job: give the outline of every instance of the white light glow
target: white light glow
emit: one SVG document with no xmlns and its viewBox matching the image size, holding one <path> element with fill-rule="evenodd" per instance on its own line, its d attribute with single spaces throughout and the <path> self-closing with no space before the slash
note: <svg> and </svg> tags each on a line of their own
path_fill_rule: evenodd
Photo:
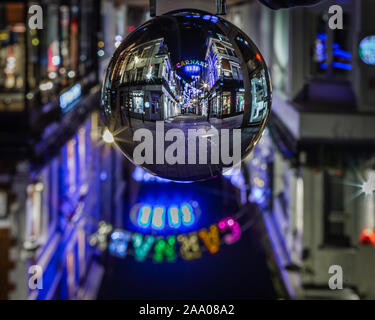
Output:
<svg viewBox="0 0 375 320">
<path fill-rule="evenodd" d="M 114 138 L 111 132 L 107 129 L 106 128 L 103 134 L 102 138 L 105 143 L 109 143 L 110 144 L 114 142 Z"/>
<path fill-rule="evenodd" d="M 361 188 L 362 188 L 362 192 L 366 194 L 367 195 L 372 195 L 375 191 L 375 173 L 371 172 L 368 177 L 368 180 L 365 182 L 363 184 Z"/>
</svg>

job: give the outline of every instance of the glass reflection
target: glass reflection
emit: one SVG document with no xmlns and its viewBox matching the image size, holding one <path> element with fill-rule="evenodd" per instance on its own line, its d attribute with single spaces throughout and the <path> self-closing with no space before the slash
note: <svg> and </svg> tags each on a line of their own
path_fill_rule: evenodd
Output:
<svg viewBox="0 0 375 320">
<path fill-rule="evenodd" d="M 134 162 L 134 150 L 142 141 L 134 141 L 134 134 L 139 129 L 149 129 L 154 139 L 152 154 L 142 167 L 152 173 L 168 179 L 186 181 L 192 181 L 209 178 L 220 174 L 246 157 L 260 138 L 270 111 L 271 101 L 271 91 L 268 70 L 260 53 L 253 43 L 242 31 L 223 19 L 198 10 L 178 10 L 151 20 L 140 27 L 121 43 L 109 64 L 103 85 L 102 100 L 102 109 L 106 124 L 115 137 L 115 142 L 128 158 Z M 227 128 L 229 133 L 229 150 L 226 156 L 234 155 L 235 148 L 240 149 L 240 157 L 230 165 L 222 159 L 224 144 L 218 145 L 222 137 L 217 141 L 207 133 L 211 129 L 216 129 L 220 133 Z M 191 129 L 199 130 L 193 139 L 205 138 L 208 142 L 202 145 L 206 150 L 207 162 L 201 161 L 200 155 L 192 155 L 188 147 L 190 142 L 188 134 Z M 157 152 L 166 151 L 173 143 L 177 143 L 175 152 L 182 152 L 182 160 L 175 164 L 161 160 Z M 180 129 L 184 136 L 182 143 L 177 137 L 160 141 L 156 130 L 161 120 L 166 138 L 170 129 Z M 220 160 L 216 161 L 215 149 L 217 147 Z M 234 134 L 235 130 L 240 130 L 240 138 Z"/>
</svg>

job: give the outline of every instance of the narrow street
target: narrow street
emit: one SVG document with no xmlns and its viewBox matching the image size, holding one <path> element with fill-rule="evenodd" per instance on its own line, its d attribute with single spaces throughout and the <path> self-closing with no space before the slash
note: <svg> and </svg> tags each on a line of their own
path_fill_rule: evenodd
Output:
<svg viewBox="0 0 375 320">
<path fill-rule="evenodd" d="M 229 246 L 223 246 L 217 254 L 213 255 L 207 252 L 203 253 L 201 258 L 193 261 L 185 261 L 180 258 L 174 263 L 168 263 L 154 264 L 150 258 L 142 263 L 137 262 L 131 256 L 121 259 L 108 255 L 105 259 L 105 276 L 98 297 L 100 299 L 243 299 L 273 299 L 277 298 L 271 279 L 270 271 L 267 265 L 266 256 L 261 240 L 262 235 L 257 222 L 243 233 L 239 242 Z M 171 183 L 165 184 L 151 183 L 142 185 L 138 195 L 138 201 L 146 201 L 148 193 L 156 197 L 173 198 L 176 194 L 184 195 L 199 202 L 202 208 L 201 218 L 198 222 L 200 228 L 207 226 L 223 217 L 232 215 L 239 210 L 234 194 L 234 189 L 226 179 L 217 179 L 198 184 L 179 184 Z M 249 218 L 255 220 L 259 219 L 254 212 L 248 212 Z"/>
</svg>

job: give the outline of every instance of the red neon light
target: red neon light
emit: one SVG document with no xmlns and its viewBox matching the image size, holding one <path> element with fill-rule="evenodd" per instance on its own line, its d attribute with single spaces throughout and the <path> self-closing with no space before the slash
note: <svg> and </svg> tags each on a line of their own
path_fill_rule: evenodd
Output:
<svg viewBox="0 0 375 320">
<path fill-rule="evenodd" d="M 375 244 L 375 232 L 370 228 L 365 228 L 361 233 L 359 240 L 360 244 L 365 245 L 369 245 L 371 246 Z"/>
<path fill-rule="evenodd" d="M 262 60 L 260 55 L 258 52 L 256 55 L 256 59 L 260 61 Z"/>
</svg>

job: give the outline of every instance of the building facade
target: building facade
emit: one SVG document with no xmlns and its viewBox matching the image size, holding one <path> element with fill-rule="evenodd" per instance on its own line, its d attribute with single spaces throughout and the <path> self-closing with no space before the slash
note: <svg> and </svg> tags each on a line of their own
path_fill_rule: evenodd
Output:
<svg viewBox="0 0 375 320">
<path fill-rule="evenodd" d="M 210 37 L 208 40 L 206 56 L 205 60 L 208 66 L 204 71 L 204 80 L 209 84 L 208 101 L 210 112 L 210 116 L 221 118 L 241 114 L 244 110 L 244 94 L 242 74 L 239 63 L 239 59 L 230 41 L 224 36 L 218 33 L 215 37 Z"/>
<path fill-rule="evenodd" d="M 101 140 L 102 129 L 94 109 L 99 105 L 98 67 L 103 48 L 100 30 L 101 2 L 94 0 L 74 1 L 39 1 L 43 14 L 43 30 L 31 30 L 27 24 L 29 7 L 36 3 L 25 1 L 8 1 L 0 3 L 0 203 L 0 235 L 4 241 L 0 241 L 0 252 L 5 262 L 0 264 L 3 285 L 0 289 L 0 298 L 37 299 L 64 299 L 91 298 L 96 294 L 89 279 L 93 269 L 100 278 L 95 251 L 88 245 L 88 236 L 101 218 L 120 224 L 122 179 L 122 158 Z M 107 198 L 98 207 L 98 196 Z"/>
<path fill-rule="evenodd" d="M 176 75 L 175 69 L 171 62 L 168 50 L 163 38 L 149 41 L 143 44 L 120 53 L 121 57 L 120 62 L 112 68 L 119 71 L 112 72 L 115 78 L 111 80 L 115 83 L 119 83 L 119 93 L 117 101 L 111 101 L 111 112 L 116 112 L 120 114 L 120 122 L 125 123 L 131 118 L 140 119 L 144 121 L 150 121 L 165 120 L 177 116 L 180 112 L 178 88 L 179 88 L 179 81 Z M 104 99 L 113 99 L 117 93 L 107 92 Z"/>
<path fill-rule="evenodd" d="M 264 150 L 248 161 L 248 166 L 253 166 L 254 159 L 265 167 L 265 171 L 253 170 L 249 182 L 252 187 L 254 199 L 261 203 L 267 202 L 264 217 L 283 275 L 291 296 L 313 298 L 374 298 L 372 262 L 375 258 L 372 240 L 375 212 L 373 186 L 375 120 L 372 79 L 375 75 L 375 69 L 361 57 L 363 40 L 367 38 L 366 47 L 373 31 L 369 14 L 374 8 L 372 1 L 340 1 L 343 11 L 344 28 L 333 30 L 328 27 L 330 5 L 337 5 L 337 1 L 327 1 L 317 7 L 273 11 L 255 3 L 232 8 L 228 17 L 251 36 L 262 52 L 270 69 L 273 85 L 273 99 L 272 114 L 268 129 L 269 133 L 258 147 Z M 342 266 L 344 281 L 344 290 L 329 290 L 330 266 Z M 367 50 L 367 59 L 372 53 Z"/>
</svg>

